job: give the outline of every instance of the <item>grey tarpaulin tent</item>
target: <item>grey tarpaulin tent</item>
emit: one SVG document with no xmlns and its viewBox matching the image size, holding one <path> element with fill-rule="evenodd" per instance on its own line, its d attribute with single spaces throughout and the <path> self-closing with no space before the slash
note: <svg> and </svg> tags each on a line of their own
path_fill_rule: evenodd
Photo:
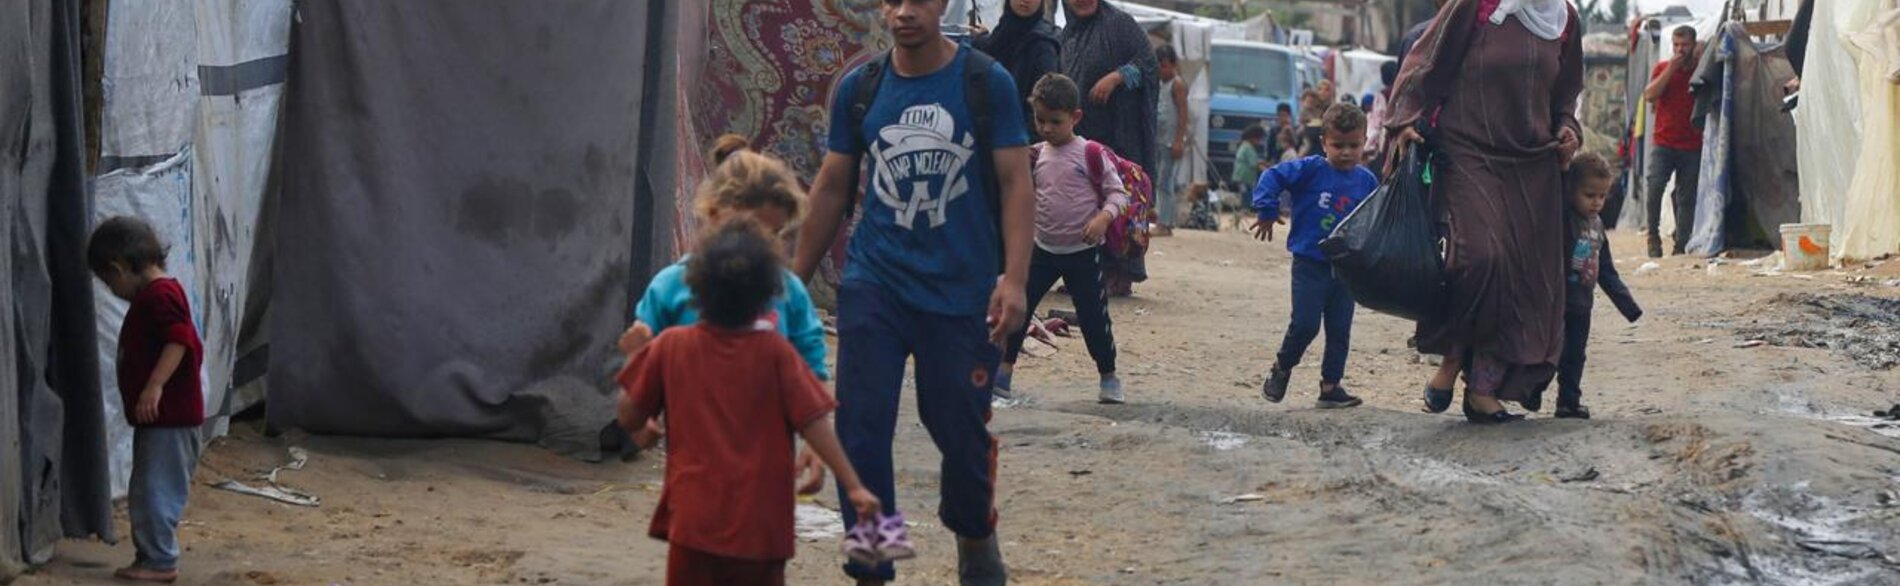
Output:
<svg viewBox="0 0 1900 586">
<path fill-rule="evenodd" d="M 1698 115 L 1706 111 L 1703 156 L 1693 233 L 1688 250 L 1710 256 L 1732 247 L 1756 245 L 1780 248 L 1779 225 L 1800 222 L 1801 212 L 1795 126 L 1791 115 L 1781 110 L 1782 87 L 1795 76 L 1781 45 L 1758 45 L 1738 22 L 1723 24 L 1691 83 L 1698 97 Z"/>
<path fill-rule="evenodd" d="M 88 198 L 84 179 L 84 138 L 80 114 L 78 45 L 80 21 L 78 3 L 33 0 L 0 4 L 0 96 L 0 186 L 0 242 L 6 242 L 11 253 L 0 255 L 0 273 L 9 283 L 0 290 L 0 581 L 6 580 L 24 564 L 46 561 L 58 537 L 95 535 L 113 539 L 96 364 L 92 352 L 92 314 L 89 275 L 83 263 Z"/>
<path fill-rule="evenodd" d="M 279 170 L 282 180 L 271 305 L 268 414 L 272 422 L 316 432 L 384 436 L 480 436 L 539 441 L 566 453 L 587 453 L 612 415 L 611 375 L 619 362 L 614 346 L 633 291 L 671 251 L 671 186 L 640 171 L 671 166 L 644 160 L 673 138 L 655 131 L 665 113 L 649 106 L 662 85 L 662 40 L 646 32 L 667 21 L 668 4 L 601 0 L 556 3 L 504 0 L 423 3 L 374 0 L 314 0 L 300 3 L 294 25 Z"/>
</svg>

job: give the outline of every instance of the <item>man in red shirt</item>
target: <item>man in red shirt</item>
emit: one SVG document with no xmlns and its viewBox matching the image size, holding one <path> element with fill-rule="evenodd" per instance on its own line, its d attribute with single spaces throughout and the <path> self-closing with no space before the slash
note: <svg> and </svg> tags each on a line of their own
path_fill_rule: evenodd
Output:
<svg viewBox="0 0 1900 586">
<path fill-rule="evenodd" d="M 1654 144 L 1646 174 L 1648 185 L 1645 202 L 1648 222 L 1648 255 L 1658 259 L 1662 254 L 1659 226 L 1663 194 L 1673 174 L 1677 186 L 1673 194 L 1675 218 L 1673 254 L 1683 254 L 1694 224 L 1702 135 L 1693 118 L 1694 100 L 1689 88 L 1689 82 L 1699 61 L 1699 52 L 1693 28 L 1685 26 L 1676 29 L 1673 35 L 1674 58 L 1653 68 L 1651 81 L 1644 91 L 1644 99 L 1652 104 L 1655 113 Z"/>
</svg>

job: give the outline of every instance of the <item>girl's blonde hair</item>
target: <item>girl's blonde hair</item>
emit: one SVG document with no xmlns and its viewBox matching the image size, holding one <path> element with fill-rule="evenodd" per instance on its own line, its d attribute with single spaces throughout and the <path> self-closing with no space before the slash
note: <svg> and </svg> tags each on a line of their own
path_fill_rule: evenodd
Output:
<svg viewBox="0 0 1900 586">
<path fill-rule="evenodd" d="M 696 193 L 695 210 L 702 218 L 710 218 L 719 209 L 750 210 L 768 207 L 777 207 L 787 212 L 788 225 L 796 225 L 805 212 L 806 196 L 797 178 L 784 163 L 775 158 L 746 150 L 730 152 L 700 185 Z"/>
<path fill-rule="evenodd" d="M 707 160 L 711 166 L 716 167 L 721 164 L 735 152 L 750 150 L 750 143 L 748 139 L 736 134 L 725 134 L 716 138 L 707 156 Z"/>
</svg>

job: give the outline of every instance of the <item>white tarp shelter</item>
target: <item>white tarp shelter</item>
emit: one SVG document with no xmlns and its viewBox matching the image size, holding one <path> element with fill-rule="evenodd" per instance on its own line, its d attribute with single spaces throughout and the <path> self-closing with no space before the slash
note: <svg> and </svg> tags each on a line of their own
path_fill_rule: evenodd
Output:
<svg viewBox="0 0 1900 586">
<path fill-rule="evenodd" d="M 1900 69 L 1900 3 L 1895 0 L 1815 0 L 1799 107 L 1794 111 L 1798 126 L 1797 151 L 1800 167 L 1804 222 L 1832 225 L 1831 253 L 1837 257 L 1862 260 L 1900 252 L 1900 132 L 1900 79 L 1889 76 Z"/>
</svg>

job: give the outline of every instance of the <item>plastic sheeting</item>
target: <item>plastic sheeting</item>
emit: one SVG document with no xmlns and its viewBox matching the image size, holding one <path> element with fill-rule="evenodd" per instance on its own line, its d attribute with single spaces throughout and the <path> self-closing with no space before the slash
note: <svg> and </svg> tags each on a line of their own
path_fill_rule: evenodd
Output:
<svg viewBox="0 0 1900 586">
<path fill-rule="evenodd" d="M 88 204 L 83 175 L 85 137 L 80 120 L 79 75 L 79 12 L 77 3 L 35 1 L 0 4 L 0 89 L 9 99 L 0 100 L 0 242 L 8 243 L 8 252 L 0 255 L 0 277 L 8 281 L 0 290 L 0 582 L 8 581 L 24 565 L 47 561 L 59 536 L 114 538 L 106 477 L 96 364 L 92 359 L 90 277 L 83 260 Z"/>
<path fill-rule="evenodd" d="M 103 66 L 103 113 L 100 132 L 101 174 L 121 168 L 147 166 L 170 158 L 191 142 L 199 93 L 196 65 L 194 2 L 175 0 L 113 0 L 109 7 Z"/>
<path fill-rule="evenodd" d="M 1381 70 L 1382 64 L 1389 62 L 1396 62 L 1397 58 L 1364 49 L 1355 49 L 1336 54 L 1334 61 L 1334 79 L 1338 94 L 1354 96 L 1356 104 L 1359 98 L 1382 91 L 1384 86 Z"/>
<path fill-rule="evenodd" d="M 1719 107 L 1711 110 L 1706 118 L 1701 181 L 1693 233 L 1687 250 L 1711 255 L 1736 245 L 1764 242 L 1772 248 L 1780 247 L 1779 225 L 1800 222 L 1800 211 L 1795 129 L 1792 118 L 1781 110 L 1784 85 L 1795 76 L 1781 46 L 1758 46 L 1737 22 L 1723 27 L 1722 35 L 1711 51 L 1712 58 L 1698 74 L 1697 83 L 1710 79 L 1720 87 Z"/>
<path fill-rule="evenodd" d="M 1654 110 L 1642 97 L 1649 80 L 1651 69 L 1658 60 L 1658 38 L 1646 31 L 1636 30 L 1631 43 L 1626 72 L 1627 82 L 1625 99 L 1631 112 L 1628 160 L 1625 169 L 1625 195 L 1620 217 L 1616 224 L 1620 228 L 1630 230 L 1643 230 L 1652 223 L 1642 199 L 1647 196 L 1646 162 L 1654 141 L 1650 131 L 1654 126 Z M 1661 206 L 1666 210 L 1672 206 Z"/>
<path fill-rule="evenodd" d="M 643 107 L 642 94 L 652 79 L 650 12 L 661 4 L 602 0 L 548 3 L 512 0 L 415 3 L 378 0 L 310 0 L 298 3 L 280 167 L 283 178 L 272 299 L 268 416 L 273 423 L 319 433 L 383 436 L 480 436 L 532 441 L 584 457 L 598 450 L 598 433 L 612 418 L 613 374 L 632 276 L 655 268 L 635 261 L 637 227 L 652 210 L 637 209 L 640 121 L 657 115 Z"/>
<path fill-rule="evenodd" d="M 1865 133 L 1859 147 L 1856 176 L 1847 191 L 1844 216 L 1848 219 L 1836 232 L 1840 232 L 1838 255 L 1850 259 L 1866 259 L 1900 251 L 1900 130 L 1900 77 L 1900 2 L 1888 0 L 1881 3 L 1873 18 L 1860 22 L 1862 28 L 1846 36 L 1849 53 L 1853 55 L 1858 74 L 1856 89 L 1860 96 Z"/>
<path fill-rule="evenodd" d="M 210 436 L 223 432 L 224 416 L 262 399 L 254 394 L 242 400 L 227 400 L 237 355 L 238 339 L 252 278 L 251 261 L 256 246 L 279 109 L 291 11 L 291 0 L 114 0 L 108 17 L 104 61 L 105 112 L 102 122 L 102 173 L 91 182 L 97 197 L 94 220 L 127 214 L 149 221 L 172 249 L 167 268 L 184 286 L 206 349 L 202 372 Z M 114 494 L 123 496 L 130 468 L 130 429 L 125 424 L 115 378 L 107 376 L 102 384 L 110 442 Z M 98 352 L 105 372 L 112 372 L 119 325 L 127 306 L 96 285 Z"/>
<path fill-rule="evenodd" d="M 1196 23 L 1178 22 L 1172 26 L 1171 42 L 1180 58 L 1179 77 L 1188 81 L 1188 149 L 1183 155 L 1183 163 L 1173 166 L 1176 176 L 1173 184 L 1179 187 L 1181 197 L 1185 198 L 1188 185 L 1205 181 L 1208 175 L 1208 121 L 1210 116 L 1209 99 L 1211 95 L 1211 87 L 1208 73 L 1212 42 L 1217 32 L 1214 27 Z"/>
<path fill-rule="evenodd" d="M 1801 172 L 1803 222 L 1836 225 L 1832 233 L 1831 250 L 1842 253 L 1850 188 L 1855 176 L 1863 129 L 1861 99 L 1855 62 L 1847 52 L 1843 35 L 1870 20 L 1878 0 L 1822 0 L 1815 2 L 1799 105 L 1794 113 L 1800 129 L 1797 138 L 1797 156 Z"/>
<path fill-rule="evenodd" d="M 203 327 L 202 298 L 196 294 L 203 282 L 192 252 L 196 247 L 192 239 L 193 198 L 191 180 L 191 152 L 188 146 L 184 151 L 159 164 L 135 169 L 120 169 L 94 179 L 91 186 L 95 200 L 93 224 L 114 216 L 131 216 L 146 220 L 171 248 L 167 272 L 185 287 L 198 327 Z M 92 285 L 96 302 L 96 337 L 98 341 L 104 419 L 112 478 L 111 487 L 113 496 L 125 496 L 127 489 L 132 459 L 132 428 L 125 423 L 124 407 L 115 376 L 118 334 L 128 306 L 95 279 Z"/>
</svg>

